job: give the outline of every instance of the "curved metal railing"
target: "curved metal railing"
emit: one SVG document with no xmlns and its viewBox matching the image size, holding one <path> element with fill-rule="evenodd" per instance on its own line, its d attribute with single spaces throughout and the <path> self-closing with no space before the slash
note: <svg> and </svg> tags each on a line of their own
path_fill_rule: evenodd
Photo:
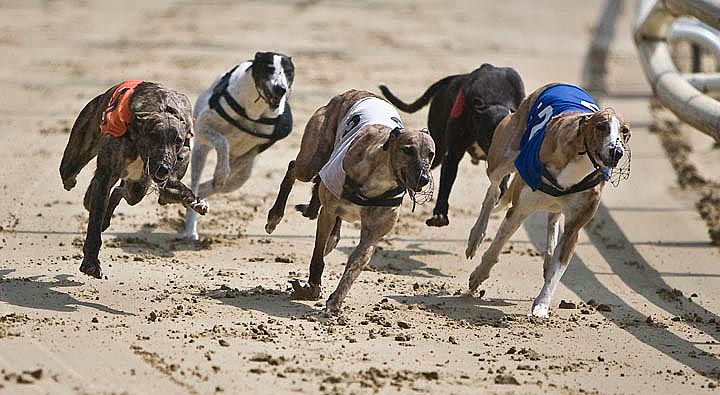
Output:
<svg viewBox="0 0 720 395">
<path fill-rule="evenodd" d="M 678 72 L 671 58 L 668 45 L 671 26 L 676 19 L 683 16 L 692 16 L 705 23 L 712 28 L 720 30 L 720 0 L 642 0 L 639 4 L 634 28 L 635 42 L 639 53 L 642 66 L 656 96 L 660 102 L 678 116 L 680 119 L 720 142 L 720 103 L 699 90 L 708 91 L 720 84 L 720 73 L 683 75 Z M 685 38 L 703 45 L 702 39 L 691 38 L 689 33 Z"/>
</svg>

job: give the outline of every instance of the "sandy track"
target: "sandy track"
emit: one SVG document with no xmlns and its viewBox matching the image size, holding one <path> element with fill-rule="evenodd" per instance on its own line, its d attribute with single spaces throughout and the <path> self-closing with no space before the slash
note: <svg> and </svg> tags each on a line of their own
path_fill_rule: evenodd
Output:
<svg viewBox="0 0 720 395">
<path fill-rule="evenodd" d="M 533 217 L 512 239 L 487 285 L 484 300 L 460 295 L 475 264 L 463 258 L 467 235 L 487 185 L 483 167 L 464 162 L 450 201 L 450 227 L 439 230 L 423 226 L 432 206 L 404 207 L 402 218 L 353 288 L 346 302 L 345 325 L 329 325 L 316 316 L 323 304 L 290 301 L 286 293 L 288 278 L 305 278 L 315 225 L 290 212 L 271 238 L 263 234 L 264 219 L 286 165 L 298 149 L 302 127 L 312 111 L 344 88 L 372 89 L 383 80 L 402 97 L 413 98 L 438 77 L 471 69 L 484 62 L 513 66 L 523 75 L 528 92 L 549 81 L 578 82 L 584 54 L 600 6 L 558 0 L 529 8 L 527 1 L 513 0 L 502 2 L 350 2 L 284 1 L 138 2 L 2 2 L 0 16 L 0 103 L 1 153 L 0 186 L 5 192 L 0 217 L 0 393 L 103 394 L 288 392 L 359 393 L 435 392 L 450 393 L 506 392 L 695 393 L 719 382 L 720 298 L 717 293 L 720 253 L 710 244 L 705 226 L 693 206 L 695 198 L 680 189 L 658 138 L 646 131 L 652 121 L 646 100 L 609 99 L 634 125 L 632 178 L 618 189 L 608 188 L 596 220 L 582 233 L 577 251 L 555 299 L 576 303 L 577 309 L 554 309 L 551 319 L 537 321 L 526 316 L 541 284 L 541 260 L 536 251 L 544 245 L 544 219 Z M 240 192 L 211 199 L 212 212 L 200 222 L 203 243 L 178 241 L 179 208 L 158 207 L 150 198 L 134 208 L 120 205 L 100 256 L 111 278 L 100 282 L 80 275 L 77 269 L 87 217 L 80 202 L 92 170 L 82 173 L 76 191 L 63 191 L 57 169 L 72 120 L 89 98 L 119 80 L 137 77 L 162 82 L 195 97 L 214 77 L 260 49 L 275 49 L 292 54 L 298 71 L 292 101 L 297 123 L 293 135 L 259 158 L 253 177 Z M 610 89 L 620 92 L 648 93 L 629 39 L 629 5 L 625 8 L 610 60 Z M 357 229 L 347 226 L 338 249 L 329 256 L 325 276 L 326 296 L 334 286 L 357 239 Z M 426 111 L 404 118 L 410 127 L 424 127 Z M 297 186 L 289 203 L 307 201 L 308 186 Z M 500 224 L 494 216 L 489 235 Z M 702 172 L 718 163 L 703 162 Z"/>
</svg>

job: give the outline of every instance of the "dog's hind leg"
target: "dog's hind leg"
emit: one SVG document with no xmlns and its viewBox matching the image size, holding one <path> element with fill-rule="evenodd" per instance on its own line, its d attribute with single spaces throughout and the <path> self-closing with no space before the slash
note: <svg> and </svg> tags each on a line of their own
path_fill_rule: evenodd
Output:
<svg viewBox="0 0 720 395">
<path fill-rule="evenodd" d="M 116 208 L 122 199 L 124 198 L 129 205 L 133 206 L 139 203 L 143 199 L 147 192 L 149 185 L 148 181 L 135 182 L 123 180 L 120 185 L 114 188 L 110 196 L 105 213 L 102 230 L 105 231 L 110 225 L 111 219 Z"/>
<path fill-rule="evenodd" d="M 282 219 L 284 215 L 285 207 L 296 178 L 295 175 L 296 167 L 295 160 L 290 161 L 285 175 L 281 183 L 278 195 L 272 207 L 268 213 L 267 221 L 265 227 L 265 231 L 269 234 L 271 234 Z"/>
<path fill-rule="evenodd" d="M 196 196 L 205 197 L 199 194 L 200 185 L 200 181 L 210 148 L 209 146 L 196 141 L 193 147 L 190 165 L 191 167 L 191 189 Z M 192 240 L 196 240 L 199 238 L 197 230 L 197 214 L 192 208 L 187 208 L 185 216 L 185 238 Z"/>
<path fill-rule="evenodd" d="M 345 269 L 336 289 L 329 297 L 326 304 L 326 312 L 330 314 L 335 315 L 340 312 L 340 308 L 353 283 L 364 269 L 368 265 L 375 250 L 375 246 L 378 241 L 391 230 L 398 218 L 398 210 L 378 207 L 367 207 L 362 210 L 361 217 L 361 234 L 359 243 L 348 259 Z"/>
<path fill-rule="evenodd" d="M 544 285 L 538 296 L 534 300 L 532 308 L 532 315 L 539 317 L 547 317 L 549 312 L 551 300 L 562 277 L 567 268 L 571 256 L 574 251 L 577 242 L 579 231 L 590 221 L 598 207 L 599 201 L 599 194 L 592 198 L 588 199 L 588 193 L 597 193 L 594 191 L 589 191 L 584 193 L 580 193 L 575 203 L 579 203 L 584 200 L 581 204 L 576 204 L 572 209 L 563 212 L 566 219 L 563 233 L 553 254 L 548 267 L 545 271 L 545 280 Z"/>
<path fill-rule="evenodd" d="M 311 198 L 310 202 L 307 204 L 299 204 L 295 206 L 296 210 L 302 214 L 305 217 L 312 220 L 316 219 L 318 215 L 321 203 L 319 197 L 319 187 L 320 179 L 317 175 L 313 180 L 313 184 Z"/>
<path fill-rule="evenodd" d="M 558 242 L 561 213 L 552 213 L 548 213 L 546 250 L 544 254 L 543 273 L 546 280 L 547 276 L 553 254 Z"/>
<path fill-rule="evenodd" d="M 63 154 L 60 167 L 60 174 L 65 190 L 71 190 L 76 184 L 76 178 L 79 173 L 98 153 L 98 143 L 101 137 L 97 116 L 101 106 L 106 100 L 107 93 L 96 97 L 85 106 L 78 116 L 73 125 L 68 142 Z"/>
<path fill-rule="evenodd" d="M 335 249 L 339 241 L 341 236 L 340 236 L 342 221 L 339 217 L 337 217 L 329 239 L 325 247 L 324 256 L 326 256 Z"/>
<path fill-rule="evenodd" d="M 317 222 L 315 241 L 313 252 L 310 264 L 308 284 L 303 287 L 296 281 L 292 283 L 294 290 L 292 297 L 295 299 L 308 300 L 317 300 L 320 294 L 322 274 L 324 270 L 325 263 L 324 260 L 326 247 L 337 218 L 334 214 L 329 213 L 327 208 L 323 207 L 320 211 Z"/>
<path fill-rule="evenodd" d="M 482 282 L 489 278 L 490 271 L 498 261 L 499 255 L 503 247 L 527 217 L 533 211 L 524 209 L 523 206 L 514 206 L 507 211 L 506 216 L 499 228 L 495 237 L 485 253 L 483 254 L 481 262 L 470 275 L 469 284 L 469 289 L 474 292 Z"/>
<path fill-rule="evenodd" d="M 514 163 L 510 161 L 503 166 L 497 168 L 489 174 L 490 183 L 479 215 L 470 233 L 466 250 L 466 257 L 469 259 L 473 258 L 478 247 L 484 238 L 486 234 L 487 227 L 490 215 L 494 207 L 499 203 L 499 199 L 501 195 L 501 191 L 500 186 L 504 178 L 514 170 Z"/>
</svg>

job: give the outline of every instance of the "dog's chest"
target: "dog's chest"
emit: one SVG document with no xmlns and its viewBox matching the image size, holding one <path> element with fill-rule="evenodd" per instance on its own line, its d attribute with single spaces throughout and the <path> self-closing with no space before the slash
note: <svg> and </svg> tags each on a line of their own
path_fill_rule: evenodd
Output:
<svg viewBox="0 0 720 395">
<path fill-rule="evenodd" d="M 144 171 L 144 161 L 139 157 L 129 163 L 126 167 L 121 178 L 132 181 L 137 181 L 143 178 L 144 174 L 143 169 Z"/>
<path fill-rule="evenodd" d="M 244 155 L 252 150 L 259 145 L 267 143 L 270 140 L 254 136 L 236 129 L 227 134 L 226 132 L 225 136 L 228 141 L 231 156 L 236 157 Z"/>
<path fill-rule="evenodd" d="M 586 155 L 576 157 L 572 160 L 557 174 L 556 179 L 561 186 L 567 188 L 572 186 L 578 183 L 595 169 L 594 167 Z"/>
</svg>

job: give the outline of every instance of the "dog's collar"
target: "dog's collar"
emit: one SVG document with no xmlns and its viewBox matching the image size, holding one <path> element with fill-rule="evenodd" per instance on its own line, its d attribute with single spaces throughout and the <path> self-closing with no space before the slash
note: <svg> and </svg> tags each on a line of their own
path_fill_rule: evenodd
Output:
<svg viewBox="0 0 720 395">
<path fill-rule="evenodd" d="M 266 125 L 277 125 L 279 117 L 273 118 L 262 117 L 258 119 L 254 119 L 248 116 L 246 111 L 232 96 L 227 89 L 232 74 L 240 65 L 236 65 L 224 75 L 215 87 L 209 101 L 209 106 L 214 110 L 226 121 L 235 127 L 245 132 L 254 136 L 275 141 L 280 140 L 288 136 L 291 130 L 283 128 L 275 128 L 270 135 L 260 133 L 243 125 L 234 118 L 230 116 L 220 103 L 220 98 L 224 98 L 229 107 L 238 115 L 250 122 Z"/>
<path fill-rule="evenodd" d="M 552 174 L 543 165 L 542 174 L 543 178 L 550 182 L 550 185 L 542 179 L 538 189 L 547 194 L 552 196 L 557 197 L 580 192 L 590 189 L 609 179 L 608 169 L 600 165 L 595 158 L 591 154 L 586 144 L 585 151 L 577 153 L 580 155 L 586 155 L 594 166 L 595 170 L 582 179 L 581 181 L 568 188 L 563 188 Z"/>
<path fill-rule="evenodd" d="M 406 192 L 405 187 L 399 185 L 375 197 L 367 197 L 360 193 L 360 185 L 350 177 L 346 176 L 345 183 L 343 187 L 342 198 L 350 201 L 355 204 L 362 206 L 387 207 L 396 207 L 401 205 Z"/>
</svg>

